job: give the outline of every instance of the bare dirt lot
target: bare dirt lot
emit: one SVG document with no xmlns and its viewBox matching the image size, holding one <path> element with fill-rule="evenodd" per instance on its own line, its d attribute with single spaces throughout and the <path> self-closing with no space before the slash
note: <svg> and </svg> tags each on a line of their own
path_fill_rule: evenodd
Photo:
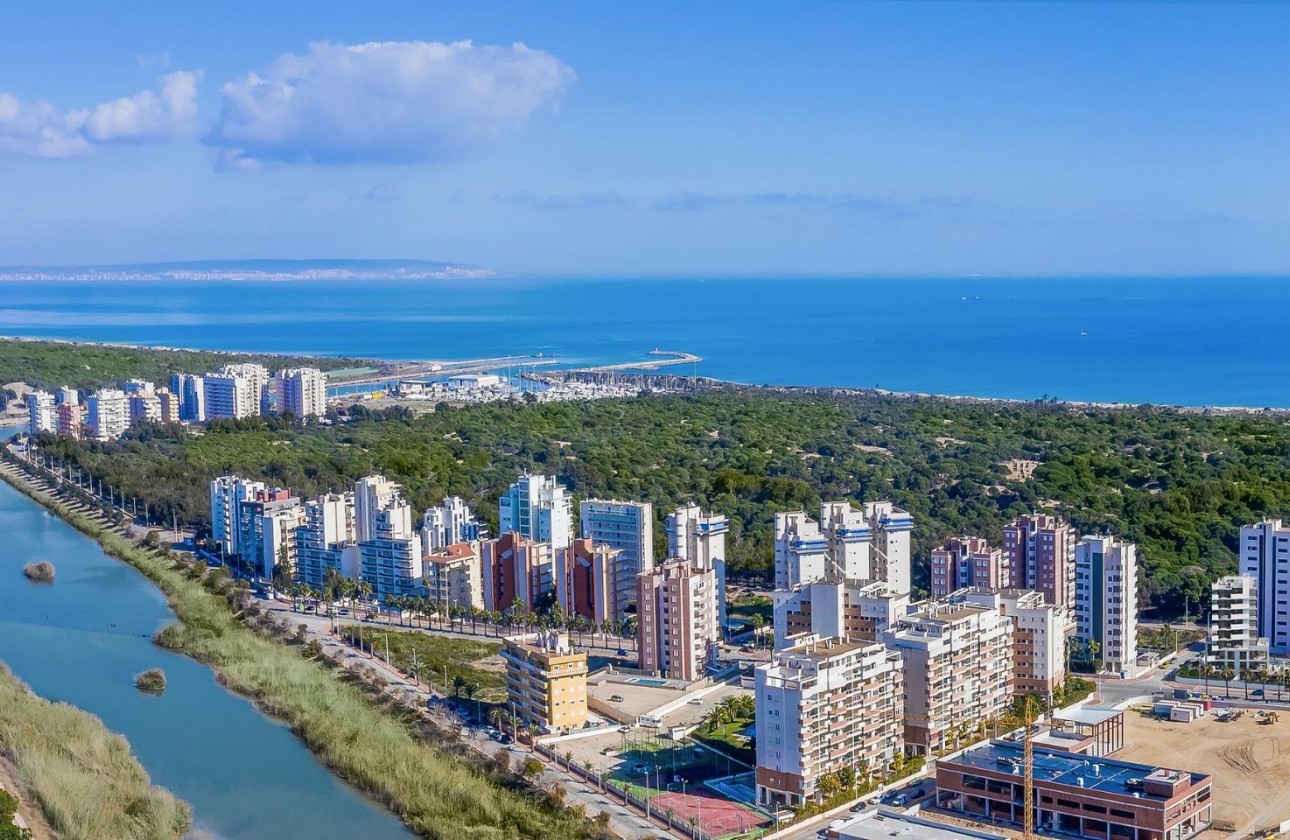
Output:
<svg viewBox="0 0 1290 840">
<path fill-rule="evenodd" d="M 1215 818 L 1216 828 L 1230 822 L 1235 831 L 1210 832 L 1219 836 L 1244 837 L 1256 829 L 1274 826 L 1290 817 L 1290 721 L 1284 713 L 1278 724 L 1260 724 L 1252 711 L 1233 722 L 1218 722 L 1211 713 L 1190 724 L 1153 720 L 1131 711 L 1125 715 L 1125 747 L 1114 758 L 1177 769 L 1212 774 L 1214 781 Z"/>
</svg>

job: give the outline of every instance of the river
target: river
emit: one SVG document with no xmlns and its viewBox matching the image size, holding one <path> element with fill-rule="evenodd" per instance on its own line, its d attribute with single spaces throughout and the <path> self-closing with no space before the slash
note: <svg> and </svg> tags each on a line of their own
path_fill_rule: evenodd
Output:
<svg viewBox="0 0 1290 840">
<path fill-rule="evenodd" d="M 167 788 L 193 806 L 194 837 L 227 840 L 283 840 L 287 838 L 405 840 L 413 836 L 394 816 L 333 776 L 284 726 L 260 713 L 250 702 L 220 687 L 208 666 L 153 646 L 151 635 L 174 618 L 161 592 L 133 568 L 106 555 L 97 544 L 4 483 L 0 485 L 0 658 L 40 696 L 72 704 L 99 716 L 110 730 L 123 734 L 154 782 Z M 160 698 L 138 692 L 133 686 L 134 675 L 152 666 L 164 668 L 169 686 Z M 55 564 L 57 578 L 53 586 L 29 584 L 20 572 L 25 563 L 46 559 Z"/>
</svg>

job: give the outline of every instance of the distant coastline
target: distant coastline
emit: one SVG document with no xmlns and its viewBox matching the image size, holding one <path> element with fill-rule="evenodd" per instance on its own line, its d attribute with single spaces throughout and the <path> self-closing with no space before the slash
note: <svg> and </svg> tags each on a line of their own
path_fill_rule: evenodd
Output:
<svg viewBox="0 0 1290 840">
<path fill-rule="evenodd" d="M 842 386 L 773 384 L 752 384 L 704 376 L 697 379 L 708 388 L 717 389 L 723 388 L 807 395 L 834 396 L 877 396 L 901 399 L 993 404 L 1018 407 L 1043 403 L 1067 408 L 1112 411 L 1136 410 L 1146 408 L 1194 413 L 1229 414 L 1249 414 L 1290 416 L 1290 408 L 1199 404 L 1192 405 L 1163 402 L 1127 402 L 1054 399 L 1049 400 L 942 393 Z M 338 357 L 332 354 L 234 350 L 208 350 L 194 347 L 68 339 L 56 339 L 16 335 L 3 335 L 0 341 L 17 341 L 72 346 L 92 346 L 126 348 L 143 351 L 207 353 L 233 357 L 252 355 L 270 357 L 327 359 Z M 417 360 L 372 358 L 365 360 L 374 363 L 415 363 Z M 452 360 L 435 360 L 443 363 Z"/>
<path fill-rule="evenodd" d="M 48 282 L 69 281 L 134 282 L 142 281 L 193 282 L 278 282 L 320 280 L 418 280 L 485 279 L 495 277 L 495 273 L 480 266 L 421 260 L 232 260 L 101 265 L 59 266 L 0 266 L 0 282 Z"/>
</svg>

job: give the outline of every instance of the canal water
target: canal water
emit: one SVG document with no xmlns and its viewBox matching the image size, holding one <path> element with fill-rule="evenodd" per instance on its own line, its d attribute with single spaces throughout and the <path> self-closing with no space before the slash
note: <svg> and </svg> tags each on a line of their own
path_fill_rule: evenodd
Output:
<svg viewBox="0 0 1290 840">
<path fill-rule="evenodd" d="M 131 567 L 106 555 L 96 544 L 6 484 L 0 482 L 0 660 L 41 696 L 66 702 L 99 716 L 110 730 L 123 734 L 152 779 L 192 805 L 195 837 L 225 840 L 341 840 L 405 840 L 413 836 L 395 817 L 330 774 L 284 726 L 258 712 L 250 702 L 220 687 L 208 667 L 151 645 L 151 635 L 174 618 L 160 591 Z M 160 698 L 139 693 L 132 685 L 135 675 L 151 666 L 163 668 L 169 685 Z M 21 574 L 24 563 L 48 559 L 57 567 L 54 585 L 31 585 Z"/>
</svg>

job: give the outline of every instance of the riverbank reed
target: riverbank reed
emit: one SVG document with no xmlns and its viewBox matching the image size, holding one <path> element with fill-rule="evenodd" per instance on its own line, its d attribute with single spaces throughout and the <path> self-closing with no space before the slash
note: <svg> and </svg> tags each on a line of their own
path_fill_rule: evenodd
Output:
<svg viewBox="0 0 1290 840">
<path fill-rule="evenodd" d="M 32 694 L 7 668 L 0 664 L 0 745 L 12 759 L 19 781 L 46 816 L 60 840 L 175 840 L 183 836 L 191 820 L 187 806 L 163 788 L 152 785 L 146 772 L 131 753 L 124 738 L 107 730 L 98 718 L 66 704 L 49 702 Z"/>
</svg>

